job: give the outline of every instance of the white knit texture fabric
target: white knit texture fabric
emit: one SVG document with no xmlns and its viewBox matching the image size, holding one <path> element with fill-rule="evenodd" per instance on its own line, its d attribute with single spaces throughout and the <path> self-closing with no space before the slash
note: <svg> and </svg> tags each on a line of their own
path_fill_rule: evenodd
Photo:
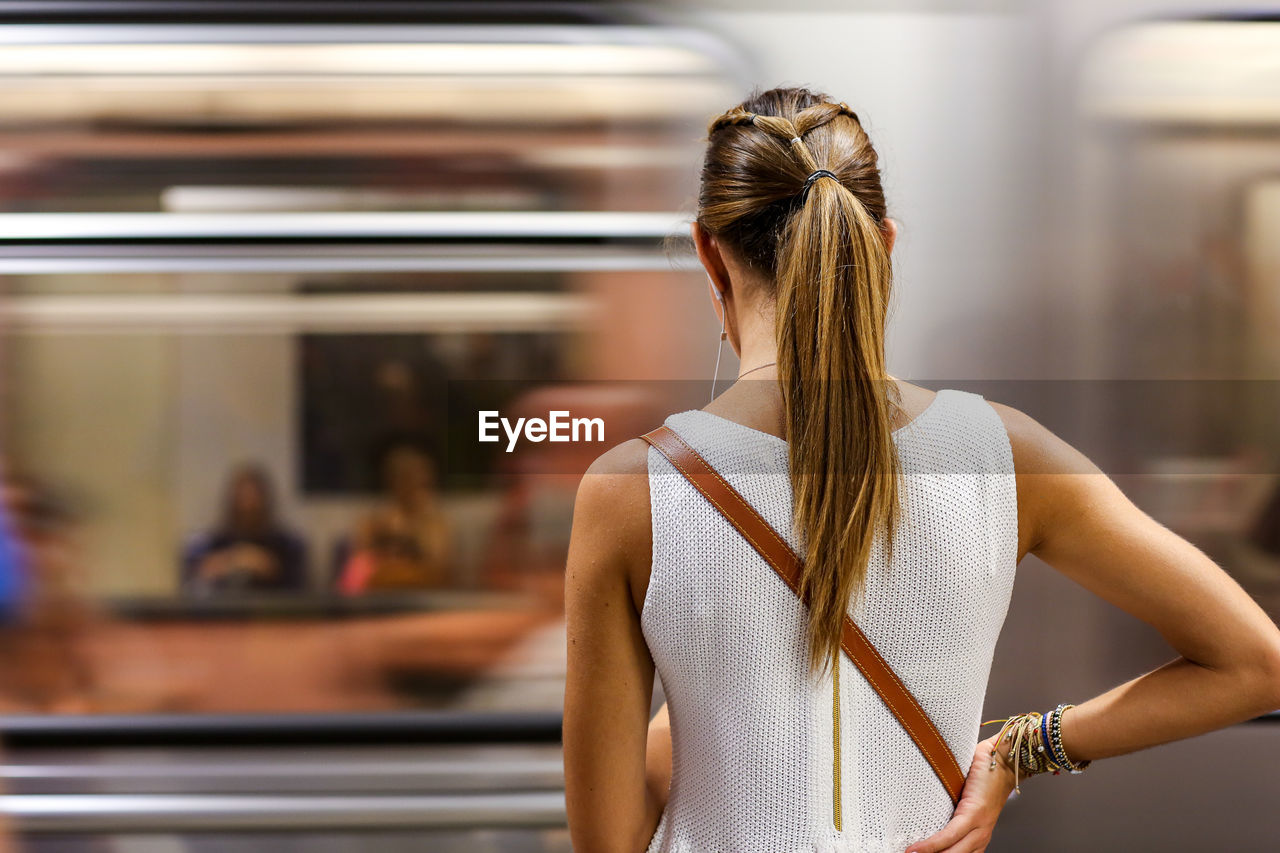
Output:
<svg viewBox="0 0 1280 853">
<path fill-rule="evenodd" d="M 948 795 L 915 744 L 847 657 L 840 656 L 842 831 L 833 828 L 832 679 L 807 674 L 805 608 L 764 559 L 656 449 L 650 447 L 647 460 L 652 506 L 653 566 L 640 621 L 669 705 L 673 747 L 673 776 L 669 799 L 647 853 L 899 853 L 945 826 L 954 810 Z M 1017 563 L 1017 503 L 1012 451 L 1000 416 L 979 394 L 944 388 L 916 419 L 894 433 L 902 466 L 902 514 L 892 562 L 885 562 L 883 541 L 875 541 L 865 592 L 849 612 L 935 722 L 966 773 L 976 747 L 993 651 L 1007 611 Z M 800 554 L 792 525 L 787 443 L 774 436 L 697 409 L 671 415 L 665 422 L 716 468 Z"/>
</svg>

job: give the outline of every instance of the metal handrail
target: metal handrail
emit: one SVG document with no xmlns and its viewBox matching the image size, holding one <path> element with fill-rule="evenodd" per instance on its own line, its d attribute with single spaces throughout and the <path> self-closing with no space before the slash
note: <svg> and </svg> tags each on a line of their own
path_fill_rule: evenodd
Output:
<svg viewBox="0 0 1280 853">
<path fill-rule="evenodd" d="M 366 331 L 557 331 L 578 328 L 590 318 L 594 307 L 587 297 L 573 293 L 521 292 L 445 292 L 437 293 L 310 295 L 243 294 L 135 294 L 22 296 L 0 300 L 0 321 L 11 329 L 69 333 L 206 332 L 250 332 L 283 334 L 304 332 L 347 333 Z"/>
<path fill-rule="evenodd" d="M 193 19 L 205 26 L 227 26 L 209 23 L 209 19 L 254 24 L 268 23 L 275 26 L 298 22 L 302 15 L 310 26 L 329 24 L 377 26 L 392 24 L 413 28 L 416 22 L 435 23 L 456 19 L 471 22 L 478 16 L 474 4 L 452 0 L 408 0 L 363 0 L 357 5 L 339 0 L 313 0 L 300 9 L 297 3 L 281 0 L 242 0 L 233 4 L 203 0 L 114 0 L 110 3 L 81 0 L 5 0 L 0 3 L 0 22 L 13 26 L 55 25 L 64 28 L 77 25 L 109 29 L 102 24 L 161 26 L 182 20 L 190 30 Z M 620 23 L 636 16 L 627 10 L 582 3 L 541 0 L 535 3 L 488 0 L 481 14 L 543 26 L 597 26 Z"/>
<path fill-rule="evenodd" d="M 210 272 L 235 273 L 430 272 L 447 273 L 667 271 L 689 264 L 693 256 L 688 246 L 671 241 L 684 233 L 687 218 L 673 212 L 566 211 L 514 212 L 418 212 L 67 213 L 0 214 L 0 274 L 101 274 Z"/>
<path fill-rule="evenodd" d="M 563 792 L 558 791 L 466 795 L 360 796 L 343 795 L 289 796 L 231 795 L 22 795 L 0 796 L 0 813 L 9 815 L 20 833 L 79 833 L 295 830 L 311 832 L 323 830 L 512 828 L 517 827 L 562 827 L 567 824 Z"/>
<path fill-rule="evenodd" d="M 312 240 L 339 241 L 374 240 L 457 241 L 478 240 L 487 242 L 538 241 L 661 240 L 680 229 L 687 218 L 673 212 L 577 211 L 407 211 L 321 212 L 296 212 L 112 213 L 0 213 L 0 246 L 22 243 L 65 243 L 112 241 L 133 244 L 146 241 L 276 240 L 285 241 Z"/>
<path fill-rule="evenodd" d="M 559 743 L 563 716 L 558 712 L 493 712 L 409 711 L 395 712 L 299 714 L 160 714 L 124 715 L 0 715 L 0 736 L 10 748 L 86 748 L 112 746 L 280 746 L 306 744 L 332 746 L 366 744 L 438 744 Z"/>
<path fill-rule="evenodd" d="M 561 750 L 557 744 L 394 746 L 353 747 L 303 747 L 256 749 L 205 749 L 113 750 L 107 762 L 92 751 L 24 750 L 11 755 L 9 763 L 0 764 L 0 789 L 16 795 L 77 794 L 266 795 L 475 793 L 564 790 L 564 771 Z"/>
<path fill-rule="evenodd" d="M 665 272 L 694 266 L 695 256 L 686 246 L 672 252 L 655 240 L 649 246 L 493 244 L 469 245 L 377 243 L 351 244 L 278 243 L 270 244 L 39 244 L 7 246 L 0 242 L 0 274 L 23 275 L 61 274 L 218 273 L 478 273 Z"/>
</svg>

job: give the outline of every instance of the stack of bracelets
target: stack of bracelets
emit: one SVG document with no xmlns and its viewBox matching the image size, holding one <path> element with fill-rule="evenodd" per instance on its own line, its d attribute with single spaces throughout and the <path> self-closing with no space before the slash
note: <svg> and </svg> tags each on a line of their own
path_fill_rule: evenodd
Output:
<svg viewBox="0 0 1280 853">
<path fill-rule="evenodd" d="M 1080 774 L 1092 761 L 1074 762 L 1067 756 L 1061 741 L 1061 718 L 1064 711 L 1075 706 L 1071 704 L 1059 704 L 1054 710 L 1042 715 L 1035 711 L 1000 720 L 986 721 L 982 725 L 1000 722 L 1004 723 L 996 739 L 996 749 L 1004 742 L 1010 740 L 1011 746 L 1008 755 L 1015 771 L 1015 791 L 1019 792 L 1019 773 L 1029 776 L 1044 772 L 1051 772 L 1057 776 L 1063 769 L 1072 774 Z M 996 750 L 993 749 L 990 768 L 996 767 Z"/>
</svg>

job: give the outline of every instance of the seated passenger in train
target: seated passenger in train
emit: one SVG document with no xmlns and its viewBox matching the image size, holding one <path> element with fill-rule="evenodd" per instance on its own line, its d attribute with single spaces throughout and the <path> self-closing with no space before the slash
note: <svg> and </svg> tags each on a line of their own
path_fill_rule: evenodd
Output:
<svg viewBox="0 0 1280 853">
<path fill-rule="evenodd" d="M 248 464 L 235 469 L 229 478 L 225 494 L 223 515 L 217 526 L 197 536 L 185 546 L 182 562 L 182 587 L 185 592 L 196 595 L 254 592 L 301 592 L 308 588 L 307 546 L 304 539 L 277 518 L 272 480 L 266 470 L 258 464 Z"/>
<path fill-rule="evenodd" d="M 95 709 L 95 696 L 100 686 L 94 671 L 91 636 L 102 615 L 86 596 L 86 567 L 79 546 L 80 513 L 64 494 L 32 476 L 6 473 L 0 486 L 5 517 L 3 570 L 11 576 L 7 618 L 0 622 L 0 687 L 0 709 L 7 713 L 89 712 Z"/>
<path fill-rule="evenodd" d="M 412 442 L 406 441 L 391 445 L 384 456 L 382 470 L 386 493 L 383 504 L 361 520 L 345 551 L 337 580 L 338 591 L 349 595 L 378 590 L 440 588 L 450 586 L 451 527 L 440 507 L 436 487 L 436 466 L 430 454 Z"/>
<path fill-rule="evenodd" d="M 0 503 L 0 623 L 8 621 L 16 615 L 22 603 L 24 586 L 26 582 L 22 548 L 10 516 L 11 490 L 6 483 L 4 498 Z"/>
</svg>

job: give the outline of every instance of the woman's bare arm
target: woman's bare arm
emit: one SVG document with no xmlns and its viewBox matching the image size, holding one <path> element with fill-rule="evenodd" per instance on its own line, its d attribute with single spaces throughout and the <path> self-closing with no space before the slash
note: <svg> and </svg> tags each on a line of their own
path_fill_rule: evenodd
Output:
<svg viewBox="0 0 1280 853">
<path fill-rule="evenodd" d="M 1062 745 L 1070 758 L 1079 762 L 1123 754 L 1211 731 L 1280 707 L 1280 630 L 1235 581 L 1198 549 L 1144 513 L 1090 460 L 1030 417 L 1011 407 L 993 402 L 1009 434 L 1018 479 L 1019 557 L 1031 552 L 1085 588 L 1156 628 L 1180 657 L 1063 713 L 1061 720 Z M 960 803 L 945 828 L 907 847 L 908 853 L 979 853 L 985 849 L 1013 785 L 1011 768 L 1002 761 L 999 775 L 989 772 L 995 735 L 978 744 Z M 1069 653 L 1075 637 L 1062 636 L 1063 649 Z"/>
<path fill-rule="evenodd" d="M 1157 629 L 1180 657 L 1063 713 L 1062 744 L 1073 760 L 1090 760 L 1123 754 L 1207 732 L 1280 708 L 1280 630 L 1241 586 L 1195 546 L 1154 520 L 1131 502 L 1113 481 L 1085 456 L 1025 414 L 1001 404 L 994 404 L 1004 421 L 1014 449 L 1016 467 L 1031 552 L 1085 588 Z M 1063 637 L 1064 648 L 1070 648 L 1072 637 Z"/>
<path fill-rule="evenodd" d="M 646 456 L 647 445 L 637 439 L 618 446 L 595 461 L 578 486 L 566 574 L 567 670 L 563 732 L 566 802 L 572 845 L 577 853 L 633 852 L 645 849 L 661 809 L 646 785 L 646 750 L 654 667 L 640 628 L 639 610 L 651 563 L 652 544 Z"/>
</svg>

